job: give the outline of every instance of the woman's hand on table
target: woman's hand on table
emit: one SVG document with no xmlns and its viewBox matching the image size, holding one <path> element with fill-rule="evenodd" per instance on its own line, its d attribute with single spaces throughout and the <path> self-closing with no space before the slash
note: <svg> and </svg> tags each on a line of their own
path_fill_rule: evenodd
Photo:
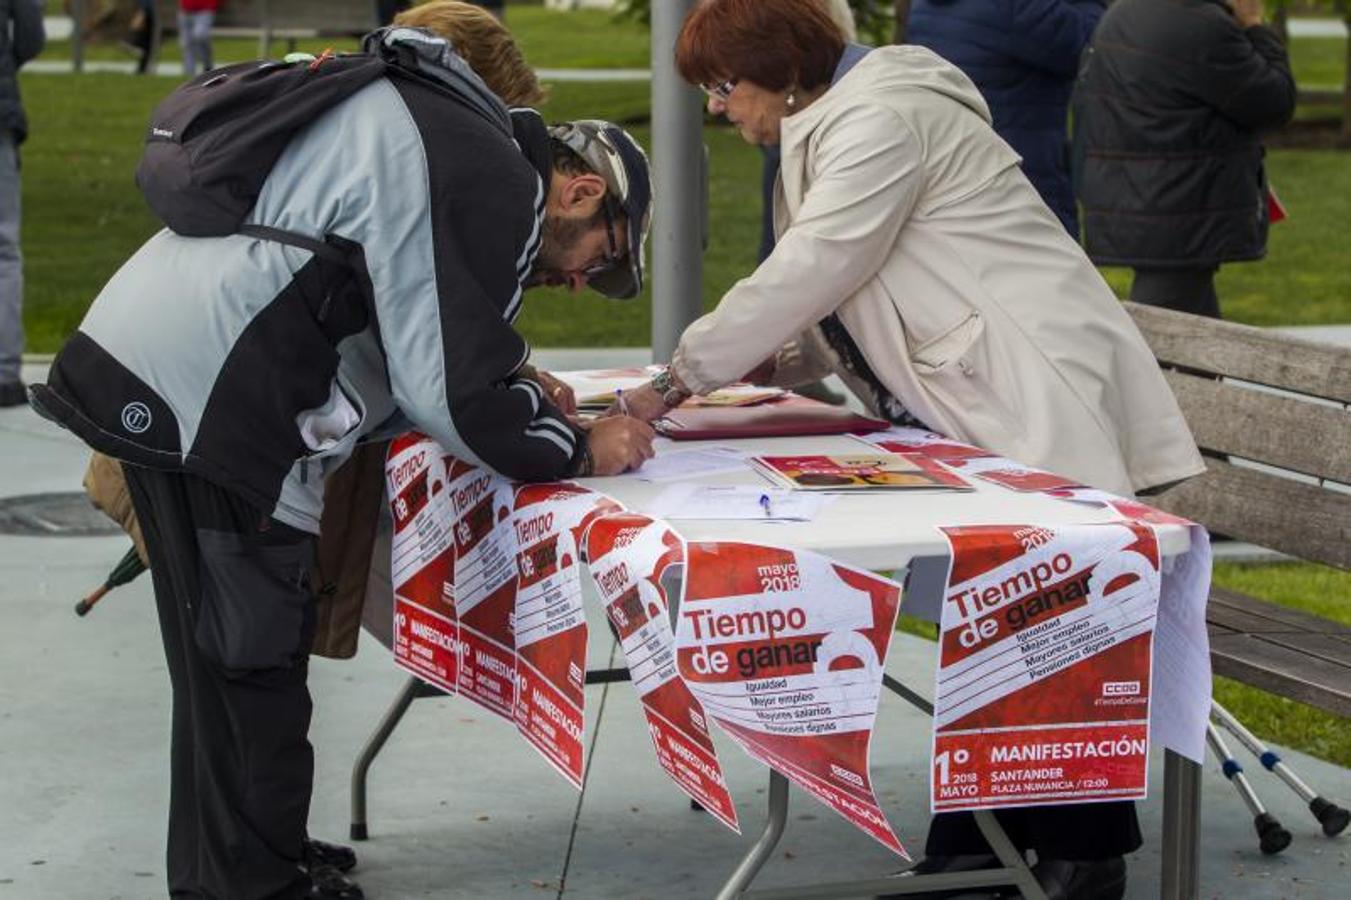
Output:
<svg viewBox="0 0 1351 900">
<path fill-rule="evenodd" d="M 567 416 L 574 416 L 577 411 L 576 399 L 574 390 L 568 385 L 547 372 L 538 369 L 535 373 L 535 377 L 548 400 Z"/>
<path fill-rule="evenodd" d="M 639 387 L 618 393 L 618 399 L 604 413 L 604 417 L 631 417 L 647 423 L 664 415 L 669 410 L 662 397 L 649 382 Z"/>
<path fill-rule="evenodd" d="M 648 423 L 628 416 L 618 415 L 595 420 L 587 427 L 592 463 L 592 474 L 598 476 L 615 475 L 638 468 L 655 454 L 652 445 L 656 433 Z"/>
</svg>

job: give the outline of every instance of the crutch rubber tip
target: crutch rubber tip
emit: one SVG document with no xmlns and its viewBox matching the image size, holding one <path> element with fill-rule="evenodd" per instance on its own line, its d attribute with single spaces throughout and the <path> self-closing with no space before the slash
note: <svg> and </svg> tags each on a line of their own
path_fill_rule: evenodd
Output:
<svg viewBox="0 0 1351 900">
<path fill-rule="evenodd" d="M 366 823 L 350 823 L 349 838 L 355 841 L 364 841 L 368 839 L 368 829 Z"/>
<path fill-rule="evenodd" d="M 85 617 L 90 611 L 92 607 L 87 600 L 82 599 L 75 604 L 74 610 L 78 617 Z"/>
<path fill-rule="evenodd" d="M 1351 822 L 1351 812 L 1320 796 L 1314 798 L 1308 806 L 1317 820 L 1321 823 L 1324 834 L 1329 837 L 1334 837 L 1341 833 Z"/>
<path fill-rule="evenodd" d="M 1292 840 L 1292 834 L 1286 829 L 1269 813 L 1262 813 L 1254 818 L 1254 825 L 1260 840 L 1260 849 L 1263 854 L 1272 855 L 1279 853 L 1289 846 Z"/>
</svg>

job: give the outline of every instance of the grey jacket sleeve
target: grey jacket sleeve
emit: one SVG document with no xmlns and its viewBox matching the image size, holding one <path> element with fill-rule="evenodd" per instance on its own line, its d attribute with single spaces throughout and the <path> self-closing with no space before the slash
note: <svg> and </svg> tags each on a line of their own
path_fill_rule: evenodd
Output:
<svg viewBox="0 0 1351 900">
<path fill-rule="evenodd" d="M 1242 29 L 1235 23 L 1225 23 L 1226 27 L 1218 28 L 1206 46 L 1203 59 L 1210 76 L 1200 81 L 1198 88 L 1206 101 L 1226 117 L 1251 130 L 1264 130 L 1277 127 L 1289 121 L 1295 110 L 1296 88 L 1287 53 L 1273 30 L 1261 25 Z"/>
</svg>

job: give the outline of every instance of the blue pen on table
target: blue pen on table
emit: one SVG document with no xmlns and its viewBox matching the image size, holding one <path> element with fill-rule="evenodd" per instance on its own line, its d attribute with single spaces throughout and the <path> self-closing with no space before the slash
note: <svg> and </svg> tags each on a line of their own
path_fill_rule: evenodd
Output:
<svg viewBox="0 0 1351 900">
<path fill-rule="evenodd" d="M 768 494 L 761 494 L 758 501 L 764 512 L 766 518 L 772 517 L 771 501 Z"/>
</svg>

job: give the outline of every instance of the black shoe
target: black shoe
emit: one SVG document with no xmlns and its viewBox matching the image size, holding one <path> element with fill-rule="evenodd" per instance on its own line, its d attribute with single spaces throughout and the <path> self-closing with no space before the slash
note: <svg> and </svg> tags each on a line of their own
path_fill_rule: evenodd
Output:
<svg viewBox="0 0 1351 900">
<path fill-rule="evenodd" d="M 27 391 L 25 385 L 19 381 L 0 382 L 0 408 L 15 407 L 28 404 Z"/>
<path fill-rule="evenodd" d="M 312 866 L 308 872 L 311 882 L 309 892 L 305 895 L 308 900 L 364 900 L 364 893 L 359 885 L 331 866 Z"/>
<path fill-rule="evenodd" d="M 305 868 L 330 867 L 343 874 L 350 871 L 358 864 L 354 850 L 350 847 L 326 842 L 307 837 L 304 844 Z"/>
<path fill-rule="evenodd" d="M 916 865 L 897 876 L 897 880 L 923 875 L 965 872 L 1002 867 L 997 857 L 992 854 L 971 854 L 947 856 L 925 856 Z M 946 900 L 950 898 L 969 896 L 979 896 L 992 897 L 996 896 L 993 890 L 977 888 L 957 888 L 913 893 L 880 895 L 876 900 Z"/>
<path fill-rule="evenodd" d="M 1084 861 L 1054 860 L 1050 859 L 1038 862 L 1033 868 L 1033 873 L 1047 895 L 1048 900 L 1121 900 L 1125 893 L 1126 879 L 1126 865 L 1122 856 L 1104 860 Z"/>
</svg>

